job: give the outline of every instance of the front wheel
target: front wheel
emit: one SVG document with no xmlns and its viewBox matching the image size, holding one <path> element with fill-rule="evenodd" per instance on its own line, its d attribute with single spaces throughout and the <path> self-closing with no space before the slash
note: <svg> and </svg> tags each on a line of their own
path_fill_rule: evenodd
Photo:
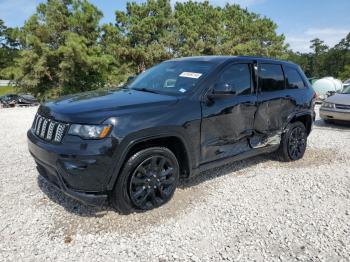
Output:
<svg viewBox="0 0 350 262">
<path fill-rule="evenodd" d="M 153 209 L 162 205 L 169 201 L 172 197 L 176 188 L 179 178 L 179 165 L 176 157 L 169 148 L 159 147 L 152 147 L 140 151 L 131 156 L 125 164 L 114 189 L 111 198 L 111 203 L 120 213 L 127 214 L 133 212 L 133 211 Z"/>
<path fill-rule="evenodd" d="M 305 152 L 307 144 L 307 132 L 305 127 L 303 123 L 299 122 L 289 123 L 285 133 L 282 135 L 281 142 L 280 146 L 277 152 L 277 157 L 282 161 L 293 161 L 298 160 L 302 158 Z"/>
</svg>

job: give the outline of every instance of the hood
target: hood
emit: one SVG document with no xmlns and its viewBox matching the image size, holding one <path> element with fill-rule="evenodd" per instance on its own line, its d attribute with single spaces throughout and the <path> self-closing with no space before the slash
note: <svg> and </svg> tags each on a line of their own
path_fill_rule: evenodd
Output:
<svg viewBox="0 0 350 262">
<path fill-rule="evenodd" d="M 324 101 L 337 104 L 350 105 L 350 94 L 336 94 L 334 95 L 329 97 Z"/>
<path fill-rule="evenodd" d="M 136 112 L 141 110 L 144 111 L 148 108 L 167 106 L 176 102 L 177 98 L 176 97 L 140 91 L 128 89 L 121 89 L 123 90 L 111 91 L 94 91 L 77 94 L 63 97 L 57 100 L 51 101 L 46 103 L 39 108 L 39 114 L 62 121 L 70 122 L 91 123 L 98 123 L 109 117 L 129 113 Z"/>
</svg>

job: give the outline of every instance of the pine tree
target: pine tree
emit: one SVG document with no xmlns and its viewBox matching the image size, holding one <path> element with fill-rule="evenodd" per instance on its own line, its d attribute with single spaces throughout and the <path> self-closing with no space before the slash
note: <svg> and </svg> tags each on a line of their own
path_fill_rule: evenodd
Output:
<svg viewBox="0 0 350 262">
<path fill-rule="evenodd" d="M 99 42 L 100 33 L 101 29 L 99 25 L 102 14 L 98 9 L 85 0 L 51 0 L 46 3 L 39 4 L 36 13 L 30 17 L 21 30 L 20 39 L 23 49 L 20 58 L 18 62 L 20 71 L 16 79 L 19 85 L 23 90 L 42 95 L 46 93 L 51 93 L 54 95 L 71 93 L 89 90 L 104 86 L 108 67 L 111 57 L 103 53 L 103 50 Z"/>
</svg>

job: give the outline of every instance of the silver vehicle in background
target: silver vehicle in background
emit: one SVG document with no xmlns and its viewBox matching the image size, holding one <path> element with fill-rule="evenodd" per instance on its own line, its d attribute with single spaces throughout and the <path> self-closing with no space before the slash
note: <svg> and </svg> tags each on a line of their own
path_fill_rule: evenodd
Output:
<svg viewBox="0 0 350 262">
<path fill-rule="evenodd" d="M 349 79 L 345 81 L 344 81 L 343 85 L 343 89 L 344 89 L 350 86 L 350 79 Z"/>
<path fill-rule="evenodd" d="M 343 90 L 341 92 L 329 97 L 325 99 L 320 109 L 320 116 L 325 122 L 342 121 L 349 121 L 350 123 L 350 85 L 346 85 L 348 86 L 344 86 Z"/>
</svg>

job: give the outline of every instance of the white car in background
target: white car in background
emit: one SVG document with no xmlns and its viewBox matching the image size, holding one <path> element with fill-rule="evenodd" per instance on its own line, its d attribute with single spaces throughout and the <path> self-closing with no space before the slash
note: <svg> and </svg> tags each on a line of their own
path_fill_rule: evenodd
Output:
<svg viewBox="0 0 350 262">
<path fill-rule="evenodd" d="M 326 122 L 330 122 L 339 120 L 340 121 L 349 121 L 350 123 L 350 85 L 346 86 L 344 86 L 344 89 L 339 93 L 329 97 L 325 99 L 320 109 L 320 117 Z"/>
</svg>

